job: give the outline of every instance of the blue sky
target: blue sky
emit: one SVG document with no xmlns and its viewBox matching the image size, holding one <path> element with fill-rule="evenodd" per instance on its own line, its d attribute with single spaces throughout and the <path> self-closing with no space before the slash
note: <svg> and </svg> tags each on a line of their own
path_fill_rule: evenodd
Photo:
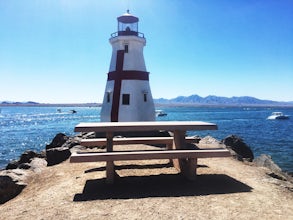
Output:
<svg viewBox="0 0 293 220">
<path fill-rule="evenodd" d="M 182 95 L 187 96 L 193 94 L 204 96 L 213 95 L 230 97 L 235 96 L 253 96 L 257 98 L 281 101 L 293 101 L 293 0 L 287 0 L 139 0 L 109 0 L 105 1 L 87 0 L 0 0 L 0 101 L 35 101 L 45 103 L 69 103 L 102 102 L 112 50 L 109 40 L 110 34 L 117 31 L 117 18 L 129 8 L 131 13 L 140 18 L 139 31 L 144 33 L 147 41 L 144 53 L 147 70 L 151 73 L 150 82 L 153 98 L 172 98 Z"/>
</svg>

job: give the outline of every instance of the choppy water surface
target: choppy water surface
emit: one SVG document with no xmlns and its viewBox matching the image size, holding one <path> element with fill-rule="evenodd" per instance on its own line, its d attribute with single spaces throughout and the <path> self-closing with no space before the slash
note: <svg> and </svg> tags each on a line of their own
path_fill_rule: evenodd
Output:
<svg viewBox="0 0 293 220">
<path fill-rule="evenodd" d="M 262 153 L 271 155 L 273 159 L 283 170 L 293 172 L 293 108 L 214 108 L 192 107 L 169 107 L 167 108 L 160 108 L 169 114 L 165 117 L 160 117 L 156 120 L 177 120 L 181 121 L 192 120 L 196 120 L 212 122 L 218 125 L 219 130 L 215 131 L 194 131 L 187 133 L 190 135 L 199 135 L 201 136 L 210 135 L 218 139 L 222 139 L 231 134 L 235 134 L 241 137 L 251 147 L 256 157 Z M 101 108 L 77 107 L 73 108 L 66 107 L 60 108 L 62 112 L 58 112 L 56 107 L 0 107 L 0 131 L 1 135 L 0 142 L 0 168 L 4 168 L 10 160 L 18 158 L 21 153 L 28 149 L 39 151 L 43 150 L 56 134 L 60 132 L 70 135 L 74 134 L 74 126 L 80 122 L 95 122 L 100 121 L 99 114 Z M 265 120 L 273 111 L 281 111 L 285 114 L 292 116 L 289 120 Z M 78 112 L 73 115 L 69 110 L 74 109 Z"/>
</svg>

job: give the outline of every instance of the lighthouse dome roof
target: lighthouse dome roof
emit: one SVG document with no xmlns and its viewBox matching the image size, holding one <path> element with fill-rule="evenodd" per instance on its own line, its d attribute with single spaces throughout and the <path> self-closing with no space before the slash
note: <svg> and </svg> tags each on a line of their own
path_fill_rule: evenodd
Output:
<svg viewBox="0 0 293 220">
<path fill-rule="evenodd" d="M 117 18 L 118 22 L 125 23 L 135 23 L 139 21 L 138 17 L 136 17 L 129 13 L 129 10 L 127 10 L 127 12 Z"/>
</svg>

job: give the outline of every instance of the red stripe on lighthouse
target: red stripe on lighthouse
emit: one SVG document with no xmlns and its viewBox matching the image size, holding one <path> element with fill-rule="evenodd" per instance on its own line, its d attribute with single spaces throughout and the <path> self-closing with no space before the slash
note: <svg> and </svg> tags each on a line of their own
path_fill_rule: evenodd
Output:
<svg viewBox="0 0 293 220">
<path fill-rule="evenodd" d="M 129 70 L 126 70 L 122 71 L 117 71 L 109 72 L 108 75 L 108 81 L 115 80 L 144 80 L 148 81 L 149 79 L 149 72 L 139 71 Z"/>
<path fill-rule="evenodd" d="M 120 97 L 121 91 L 121 85 L 122 81 L 118 76 L 114 83 L 113 99 L 111 111 L 111 122 L 118 122 L 119 106 Z M 124 50 L 119 50 L 117 51 L 116 66 L 116 71 L 118 74 L 116 75 L 118 75 L 120 74 L 118 73 L 123 71 L 124 55 Z"/>
</svg>

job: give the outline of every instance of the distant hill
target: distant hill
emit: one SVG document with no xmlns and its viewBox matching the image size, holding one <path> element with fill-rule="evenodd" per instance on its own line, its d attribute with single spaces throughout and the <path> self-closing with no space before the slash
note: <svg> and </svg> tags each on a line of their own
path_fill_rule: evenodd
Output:
<svg viewBox="0 0 293 220">
<path fill-rule="evenodd" d="M 189 96 L 179 96 L 175 98 L 169 99 L 160 98 L 158 99 L 154 99 L 155 104 L 172 104 L 187 105 L 185 104 L 192 105 L 219 105 L 240 106 L 238 105 L 247 106 L 293 106 L 293 102 L 281 102 L 269 100 L 263 100 L 248 96 L 234 97 L 229 98 L 227 97 L 215 96 L 211 95 L 206 97 L 202 97 L 197 95 L 193 95 Z"/>
<path fill-rule="evenodd" d="M 66 103 L 62 104 L 62 103 L 57 104 L 51 103 L 41 103 L 30 101 L 26 102 L 22 102 L 4 101 L 0 102 L 0 106 L 33 106 L 54 107 L 99 107 L 102 105 L 99 103 Z"/>
<path fill-rule="evenodd" d="M 162 98 L 154 99 L 155 105 L 186 105 L 209 106 L 276 106 L 293 107 L 293 101 L 287 102 L 283 102 L 268 100 L 263 100 L 248 96 L 234 97 L 229 97 L 231 98 L 226 97 L 216 96 L 210 95 L 206 97 L 202 97 L 195 94 L 196 95 L 184 96 L 179 96 L 175 98 L 169 99 Z M 95 107 L 99 107 L 103 104 L 99 103 L 81 103 L 61 104 L 45 103 L 41 103 L 30 101 L 24 102 L 0 101 L 0 106 L 74 106 L 78 106 L 82 107 L 84 106 Z"/>
<path fill-rule="evenodd" d="M 0 102 L 1 105 L 37 105 L 40 103 L 31 101 L 23 102 L 19 102 L 7 101 L 4 101 Z"/>
</svg>

